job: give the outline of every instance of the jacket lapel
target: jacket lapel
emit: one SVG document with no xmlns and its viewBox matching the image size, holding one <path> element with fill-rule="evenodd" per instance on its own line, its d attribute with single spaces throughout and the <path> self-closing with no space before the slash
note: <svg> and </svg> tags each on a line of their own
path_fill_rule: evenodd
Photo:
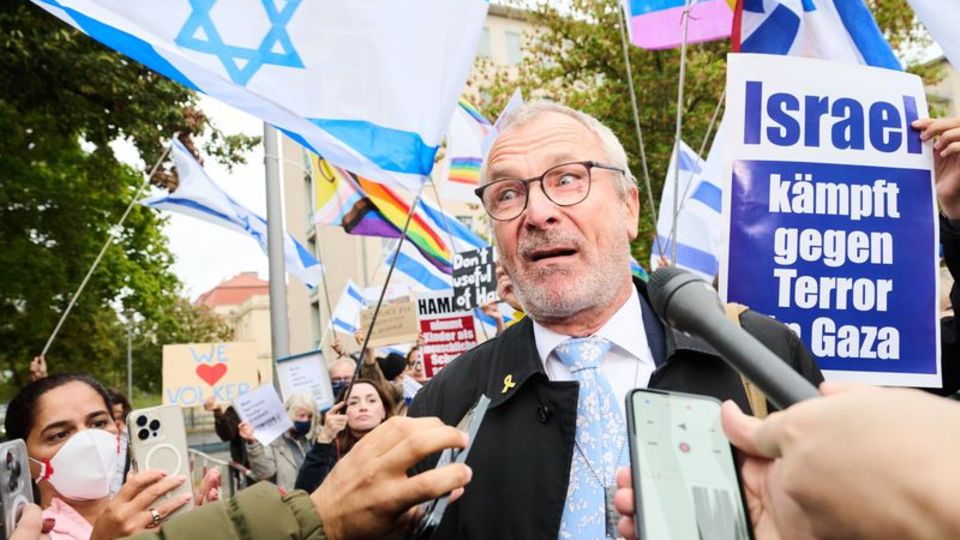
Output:
<svg viewBox="0 0 960 540">
<path fill-rule="evenodd" d="M 493 343 L 494 349 L 491 360 L 492 364 L 485 394 L 491 399 L 490 408 L 494 408 L 511 399 L 524 384 L 532 377 L 538 375 L 546 377 L 535 343 L 532 323 L 529 317 L 525 318 L 509 328 Z"/>
</svg>

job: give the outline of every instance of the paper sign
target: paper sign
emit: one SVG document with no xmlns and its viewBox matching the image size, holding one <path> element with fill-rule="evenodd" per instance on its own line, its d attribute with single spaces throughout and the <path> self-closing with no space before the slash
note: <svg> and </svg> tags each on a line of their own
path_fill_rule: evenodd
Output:
<svg viewBox="0 0 960 540">
<path fill-rule="evenodd" d="M 459 310 L 468 310 L 482 305 L 497 299 L 497 284 L 492 247 L 454 254 L 453 265 L 453 282 L 455 305 Z"/>
<path fill-rule="evenodd" d="M 267 446 L 286 431 L 292 429 L 293 425 L 273 385 L 265 384 L 251 390 L 234 400 L 233 404 L 240 418 L 254 427 L 254 436 L 263 446 Z"/>
<path fill-rule="evenodd" d="M 938 301 L 938 236 L 930 144 L 924 144 L 909 123 L 928 114 L 921 78 L 901 72 L 793 57 L 735 54 L 729 56 L 726 122 L 730 129 L 723 211 L 729 221 L 721 274 L 721 292 L 726 298 L 772 316 L 790 326 L 810 349 L 828 379 L 886 385 L 941 386 Z"/>
<path fill-rule="evenodd" d="M 368 306 L 375 306 L 383 292 L 384 302 L 392 302 L 398 300 L 409 300 L 410 294 L 410 288 L 408 284 L 404 283 L 389 283 L 385 292 L 383 291 L 382 287 L 368 287 L 363 290 L 363 296 Z"/>
<path fill-rule="evenodd" d="M 162 382 L 163 386 L 163 404 L 174 404 L 182 407 L 201 406 L 206 398 L 212 395 L 218 403 L 229 403 L 258 384 L 258 362 L 255 342 L 227 342 L 223 343 L 195 343 L 163 346 Z M 272 379 L 269 371 L 262 376 L 267 383 Z"/>
<path fill-rule="evenodd" d="M 311 395 L 316 402 L 319 410 L 324 410 L 332 407 L 334 398 L 328 372 L 320 350 L 277 359 L 277 374 L 282 396 L 285 401 L 293 394 L 300 393 Z"/>
<path fill-rule="evenodd" d="M 417 312 L 422 342 L 421 353 L 424 364 L 424 370 L 427 377 L 432 377 L 451 361 L 477 344 L 473 314 L 456 309 L 453 298 L 447 293 L 426 293 L 419 295 L 417 302 Z"/>
<path fill-rule="evenodd" d="M 418 330 L 415 304 L 411 301 L 406 301 L 387 304 L 383 304 L 380 308 L 377 320 L 374 325 L 374 332 L 369 341 L 369 347 L 378 347 L 400 343 L 415 342 L 418 336 Z M 371 308 L 361 312 L 361 326 L 364 332 L 368 332 L 373 315 L 375 309 Z"/>
</svg>

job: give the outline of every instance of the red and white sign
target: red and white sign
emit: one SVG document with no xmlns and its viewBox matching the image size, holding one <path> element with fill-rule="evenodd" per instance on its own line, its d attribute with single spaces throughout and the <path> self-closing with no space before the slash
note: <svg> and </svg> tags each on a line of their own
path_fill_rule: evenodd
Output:
<svg viewBox="0 0 960 540">
<path fill-rule="evenodd" d="M 449 291 L 444 293 L 430 293 L 418 295 L 417 308 L 421 339 L 423 344 L 421 350 L 426 376 L 431 378 L 456 357 L 477 345 L 473 314 L 469 312 L 455 310 L 453 298 Z"/>
</svg>

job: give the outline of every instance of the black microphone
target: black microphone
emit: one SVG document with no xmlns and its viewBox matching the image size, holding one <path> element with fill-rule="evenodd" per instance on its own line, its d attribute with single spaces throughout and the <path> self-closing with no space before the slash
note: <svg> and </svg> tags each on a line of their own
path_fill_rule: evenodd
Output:
<svg viewBox="0 0 960 540">
<path fill-rule="evenodd" d="M 651 275 L 649 291 L 650 300 L 655 311 L 677 329 L 701 337 L 721 353 L 725 361 L 759 388 L 779 409 L 784 409 L 797 402 L 819 396 L 815 387 L 751 335 L 728 319 L 716 291 L 705 282 L 690 272 L 674 267 L 666 267 L 657 270 Z"/>
</svg>

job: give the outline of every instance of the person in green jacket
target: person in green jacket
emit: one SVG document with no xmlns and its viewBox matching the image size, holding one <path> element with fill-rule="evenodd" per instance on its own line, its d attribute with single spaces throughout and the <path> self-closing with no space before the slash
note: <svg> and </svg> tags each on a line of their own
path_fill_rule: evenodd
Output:
<svg viewBox="0 0 960 540">
<path fill-rule="evenodd" d="M 160 524 L 159 528 L 136 535 L 133 540 L 176 540 L 201 538 L 205 540 L 249 540 L 272 539 L 307 540 L 350 540 L 377 538 L 406 529 L 420 514 L 419 504 L 451 492 L 451 500 L 459 497 L 472 476 L 472 470 L 464 464 L 450 464 L 410 477 L 406 471 L 427 456 L 447 448 L 464 448 L 468 442 L 466 434 L 433 418 L 393 417 L 358 442 L 350 453 L 338 462 L 322 486 L 311 494 L 298 490 L 282 496 L 274 484 L 262 482 L 244 490 L 231 499 L 210 503 Z M 43 538 L 39 513 L 26 511 L 16 530 L 15 540 L 38 540 Z"/>
</svg>

